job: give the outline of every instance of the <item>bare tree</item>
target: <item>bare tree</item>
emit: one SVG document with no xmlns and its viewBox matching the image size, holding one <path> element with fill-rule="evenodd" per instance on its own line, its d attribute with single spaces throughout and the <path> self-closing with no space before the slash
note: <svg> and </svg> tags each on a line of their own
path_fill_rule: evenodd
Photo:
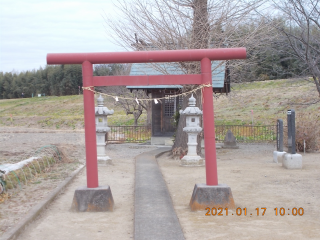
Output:
<svg viewBox="0 0 320 240">
<path fill-rule="evenodd" d="M 283 48 L 292 48 L 292 57 L 300 62 L 300 68 L 305 70 L 301 72 L 302 76 L 311 76 L 320 98 L 320 0 L 289 0 L 275 1 L 273 0 L 273 5 L 278 11 L 283 20 L 282 23 L 274 26 L 282 35 L 286 37 L 287 41 L 283 41 Z"/>
<path fill-rule="evenodd" d="M 144 91 L 140 90 L 134 90 L 131 92 L 124 86 L 118 86 L 113 93 L 114 94 L 120 97 L 116 103 L 116 105 L 120 105 L 122 109 L 124 109 L 127 115 L 132 114 L 134 117 L 134 125 L 137 126 L 139 117 L 142 115 L 143 111 L 150 112 L 151 104 L 151 102 L 146 100 L 147 101 L 143 101 L 137 99 L 143 99 L 144 99 L 148 98 Z M 133 100 L 131 99 L 136 99 L 138 100 Z"/>
<path fill-rule="evenodd" d="M 133 90 L 132 92 L 124 86 L 109 86 L 107 87 L 100 87 L 96 90 L 103 93 L 107 95 L 108 101 L 113 102 L 115 106 L 119 106 L 125 111 L 126 115 L 133 115 L 134 119 L 134 125 L 136 126 L 138 125 L 138 121 L 144 110 L 147 114 L 147 125 L 151 125 L 151 101 L 147 100 L 140 100 L 143 99 L 149 99 L 146 93 L 142 90 Z M 134 100 L 137 99 L 138 101 Z"/>
<path fill-rule="evenodd" d="M 127 49 L 138 51 L 153 50 L 193 49 L 202 48 L 241 47 L 249 47 L 253 48 L 260 44 L 265 44 L 261 40 L 262 33 L 271 28 L 265 24 L 260 24 L 252 25 L 252 31 L 244 32 L 240 27 L 250 23 L 255 20 L 252 11 L 261 4 L 262 0 L 251 1 L 227 0 L 223 1 L 217 0 L 136 0 L 129 1 L 123 0 L 118 0 L 117 3 L 121 20 L 113 20 L 113 16 L 106 16 L 106 23 L 114 32 L 113 38 L 118 44 Z M 187 138 L 185 134 L 182 130 L 185 124 L 185 118 L 181 116 L 178 126 L 174 148 L 180 147 L 183 151 L 187 146 Z M 184 73 L 195 74 L 200 72 L 200 67 L 198 63 L 188 62 L 180 62 L 179 66 Z M 241 69 L 246 62 L 242 61 L 230 61 L 230 68 Z M 199 91 L 195 96 L 197 100 L 197 106 L 201 109 L 201 94 Z M 153 67 L 167 75 L 166 69 L 154 63 Z M 186 92 L 196 87 L 192 85 L 183 86 L 182 92 Z M 187 99 L 191 96 L 186 96 L 181 107 L 183 108 L 187 107 Z M 199 143 L 198 153 L 201 149 Z M 239 79 L 239 75 L 234 77 Z"/>
<path fill-rule="evenodd" d="M 125 112 L 128 115 L 132 114 L 134 117 L 134 125 L 138 125 L 138 120 L 144 111 L 148 112 L 147 113 L 147 124 L 150 125 L 151 123 L 151 101 L 136 101 L 131 99 L 147 99 L 149 98 L 145 92 L 141 90 L 138 91 L 136 90 L 131 91 L 124 86 L 110 86 L 106 87 L 97 87 L 96 90 L 109 95 L 109 100 L 111 100 L 116 105 L 120 106 Z M 100 64 L 94 66 L 94 74 L 99 76 L 108 75 L 128 75 L 130 71 L 131 64 Z M 113 98 L 117 96 L 117 101 Z M 115 96 L 111 98 L 110 96 Z"/>
</svg>

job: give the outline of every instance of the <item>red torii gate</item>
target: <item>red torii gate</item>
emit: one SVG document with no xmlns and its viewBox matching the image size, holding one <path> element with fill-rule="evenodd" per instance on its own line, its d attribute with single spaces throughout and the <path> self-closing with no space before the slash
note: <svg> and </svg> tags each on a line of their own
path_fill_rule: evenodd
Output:
<svg viewBox="0 0 320 240">
<path fill-rule="evenodd" d="M 47 64 L 82 64 L 83 87 L 105 86 L 126 85 L 134 85 L 138 86 L 145 85 L 172 85 L 195 84 L 212 85 L 211 60 L 221 60 L 242 59 L 246 58 L 246 48 L 223 48 L 221 49 L 206 49 L 184 50 L 147 51 L 125 52 L 86 53 L 51 53 L 47 54 Z M 173 75 L 132 76 L 93 76 L 93 64 L 130 63 L 170 62 L 180 62 L 183 61 L 201 61 L 201 74 Z M 218 185 L 217 164 L 216 157 L 215 138 L 213 102 L 213 94 L 212 87 L 203 87 L 203 115 L 204 133 L 205 155 L 206 183 L 209 187 Z M 84 104 L 85 137 L 86 155 L 87 183 L 87 188 L 95 188 L 99 187 L 98 180 L 97 150 L 96 145 L 96 137 L 94 92 L 87 90 L 83 92 Z"/>
</svg>

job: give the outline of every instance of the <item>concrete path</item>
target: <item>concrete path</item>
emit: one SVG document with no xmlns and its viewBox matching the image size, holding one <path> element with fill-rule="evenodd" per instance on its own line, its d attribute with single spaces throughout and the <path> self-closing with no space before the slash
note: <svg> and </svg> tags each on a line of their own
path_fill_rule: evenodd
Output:
<svg viewBox="0 0 320 240">
<path fill-rule="evenodd" d="M 166 151 L 170 150 L 172 148 L 160 148 L 149 152 L 141 154 L 136 157 L 135 184 L 135 196 L 134 229 L 134 240 L 151 240 L 149 239 L 157 240 L 162 240 L 173 239 L 177 240 L 181 239 L 185 239 L 178 219 L 173 206 L 171 198 L 161 172 L 156 161 L 155 157 Z"/>
</svg>

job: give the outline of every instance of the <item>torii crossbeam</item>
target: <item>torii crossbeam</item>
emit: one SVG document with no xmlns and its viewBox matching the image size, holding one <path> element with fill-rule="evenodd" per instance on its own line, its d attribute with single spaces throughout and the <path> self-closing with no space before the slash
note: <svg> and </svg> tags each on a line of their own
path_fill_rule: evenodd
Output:
<svg viewBox="0 0 320 240">
<path fill-rule="evenodd" d="M 206 49 L 184 50 L 148 51 L 124 52 L 85 53 L 53 53 L 47 54 L 47 64 L 82 64 L 83 87 L 129 85 L 141 86 L 142 85 L 173 85 L 198 84 L 211 85 L 212 81 L 211 64 L 211 60 L 221 60 L 246 59 L 246 48 L 224 48 L 222 49 Z M 201 61 L 201 74 L 175 75 L 132 76 L 93 76 L 93 64 L 130 63 L 178 62 L 184 61 Z M 213 94 L 212 87 L 203 87 L 203 114 L 206 176 L 206 186 L 218 186 L 218 180 L 215 141 L 214 115 L 213 106 Z M 84 107 L 85 135 L 86 157 L 87 181 L 87 188 L 99 188 L 98 179 L 97 150 L 96 145 L 95 117 L 94 108 L 95 110 L 94 95 L 92 91 L 83 91 Z"/>
</svg>

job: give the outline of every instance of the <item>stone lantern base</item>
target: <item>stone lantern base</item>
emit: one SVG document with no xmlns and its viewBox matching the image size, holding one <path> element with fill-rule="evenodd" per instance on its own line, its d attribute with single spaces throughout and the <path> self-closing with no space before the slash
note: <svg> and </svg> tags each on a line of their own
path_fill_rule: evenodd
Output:
<svg viewBox="0 0 320 240">
<path fill-rule="evenodd" d="M 201 166 L 205 166 L 205 163 L 204 159 L 199 156 L 195 155 L 197 156 L 189 156 L 188 155 L 184 156 L 181 160 L 181 162 L 180 166 L 188 167 Z"/>
</svg>

